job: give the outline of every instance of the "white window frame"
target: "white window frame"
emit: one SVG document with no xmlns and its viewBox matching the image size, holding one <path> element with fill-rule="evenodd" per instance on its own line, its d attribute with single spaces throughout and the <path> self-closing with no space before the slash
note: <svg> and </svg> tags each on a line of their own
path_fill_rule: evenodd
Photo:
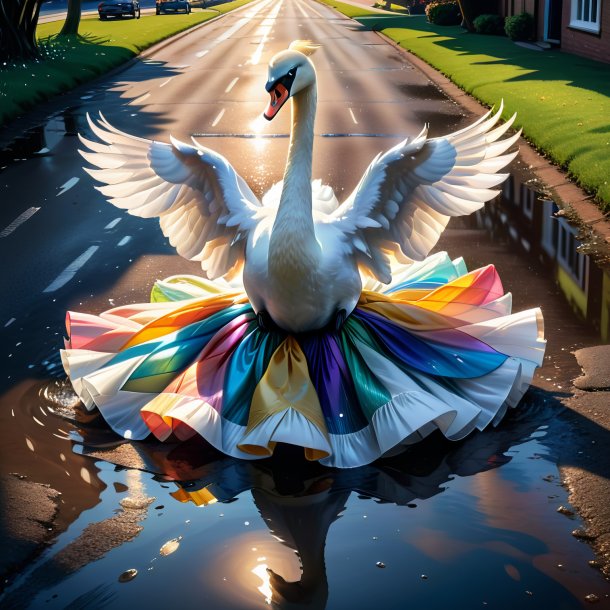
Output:
<svg viewBox="0 0 610 610">
<path fill-rule="evenodd" d="M 591 6 L 594 0 L 571 0 L 571 17 L 569 27 L 596 34 L 600 32 L 601 20 L 601 4 L 603 0 L 597 0 L 597 8 L 596 15 L 591 15 Z M 585 20 L 579 17 L 584 17 L 584 15 L 578 15 L 579 3 L 581 4 L 584 12 L 584 4 L 588 2 L 589 6 L 589 17 L 595 18 L 595 20 Z"/>
<path fill-rule="evenodd" d="M 582 244 L 577 238 L 577 229 L 569 224 L 564 218 L 558 218 L 559 225 L 557 253 L 557 260 L 561 266 L 576 282 L 583 292 L 588 293 L 589 261 L 589 257 L 578 252 L 576 248 Z"/>
</svg>

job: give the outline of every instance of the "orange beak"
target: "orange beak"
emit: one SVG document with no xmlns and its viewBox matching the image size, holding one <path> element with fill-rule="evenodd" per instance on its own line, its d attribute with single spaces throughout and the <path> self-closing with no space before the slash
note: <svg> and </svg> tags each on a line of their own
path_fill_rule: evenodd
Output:
<svg viewBox="0 0 610 610">
<path fill-rule="evenodd" d="M 272 120 L 289 97 L 289 91 L 283 84 L 279 83 L 270 90 L 270 101 L 263 115 L 268 120 Z"/>
</svg>

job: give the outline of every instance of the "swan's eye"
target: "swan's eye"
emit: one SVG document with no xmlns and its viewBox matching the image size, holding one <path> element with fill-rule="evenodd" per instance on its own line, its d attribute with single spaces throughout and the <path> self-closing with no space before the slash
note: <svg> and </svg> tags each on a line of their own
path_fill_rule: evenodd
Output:
<svg viewBox="0 0 610 610">
<path fill-rule="evenodd" d="M 296 68 L 297 67 L 293 68 L 287 72 L 287 76 L 291 77 L 291 78 L 295 76 L 296 74 Z"/>
</svg>

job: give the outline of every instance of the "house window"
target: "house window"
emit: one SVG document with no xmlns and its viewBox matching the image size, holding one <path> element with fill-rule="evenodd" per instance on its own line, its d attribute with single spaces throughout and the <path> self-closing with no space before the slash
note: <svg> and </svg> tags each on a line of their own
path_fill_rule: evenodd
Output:
<svg viewBox="0 0 610 610">
<path fill-rule="evenodd" d="M 570 27 L 580 29 L 594 33 L 599 33 L 600 29 L 600 9 L 602 0 L 572 0 L 571 5 L 571 14 Z"/>
<path fill-rule="evenodd" d="M 581 244 L 576 238 L 577 230 L 566 222 L 563 218 L 558 219 L 559 231 L 559 235 L 557 253 L 557 259 L 562 268 L 571 276 L 583 291 L 587 292 L 587 281 L 589 270 L 589 257 L 580 253 L 576 250 Z"/>
</svg>

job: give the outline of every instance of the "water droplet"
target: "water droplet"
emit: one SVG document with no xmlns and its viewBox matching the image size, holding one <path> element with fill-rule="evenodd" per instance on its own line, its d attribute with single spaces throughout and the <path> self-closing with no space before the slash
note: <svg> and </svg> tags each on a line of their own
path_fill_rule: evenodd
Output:
<svg viewBox="0 0 610 610">
<path fill-rule="evenodd" d="M 119 576 L 118 581 L 122 583 L 128 582 L 132 580 L 136 577 L 138 573 L 137 569 L 129 569 L 125 571 Z"/>
<path fill-rule="evenodd" d="M 428 578 L 429 577 L 425 574 L 421 574 L 420 577 L 423 580 L 427 580 Z"/>
<path fill-rule="evenodd" d="M 160 551 L 160 555 L 165 557 L 177 551 L 180 545 L 181 536 L 177 537 L 168 541 L 161 547 Z"/>
<path fill-rule="evenodd" d="M 379 568 L 385 568 L 386 566 L 384 562 L 378 561 L 375 565 Z"/>
<path fill-rule="evenodd" d="M 585 596 L 585 600 L 591 603 L 595 603 L 595 602 L 599 601 L 599 597 L 595 594 L 592 593 Z"/>
</svg>

